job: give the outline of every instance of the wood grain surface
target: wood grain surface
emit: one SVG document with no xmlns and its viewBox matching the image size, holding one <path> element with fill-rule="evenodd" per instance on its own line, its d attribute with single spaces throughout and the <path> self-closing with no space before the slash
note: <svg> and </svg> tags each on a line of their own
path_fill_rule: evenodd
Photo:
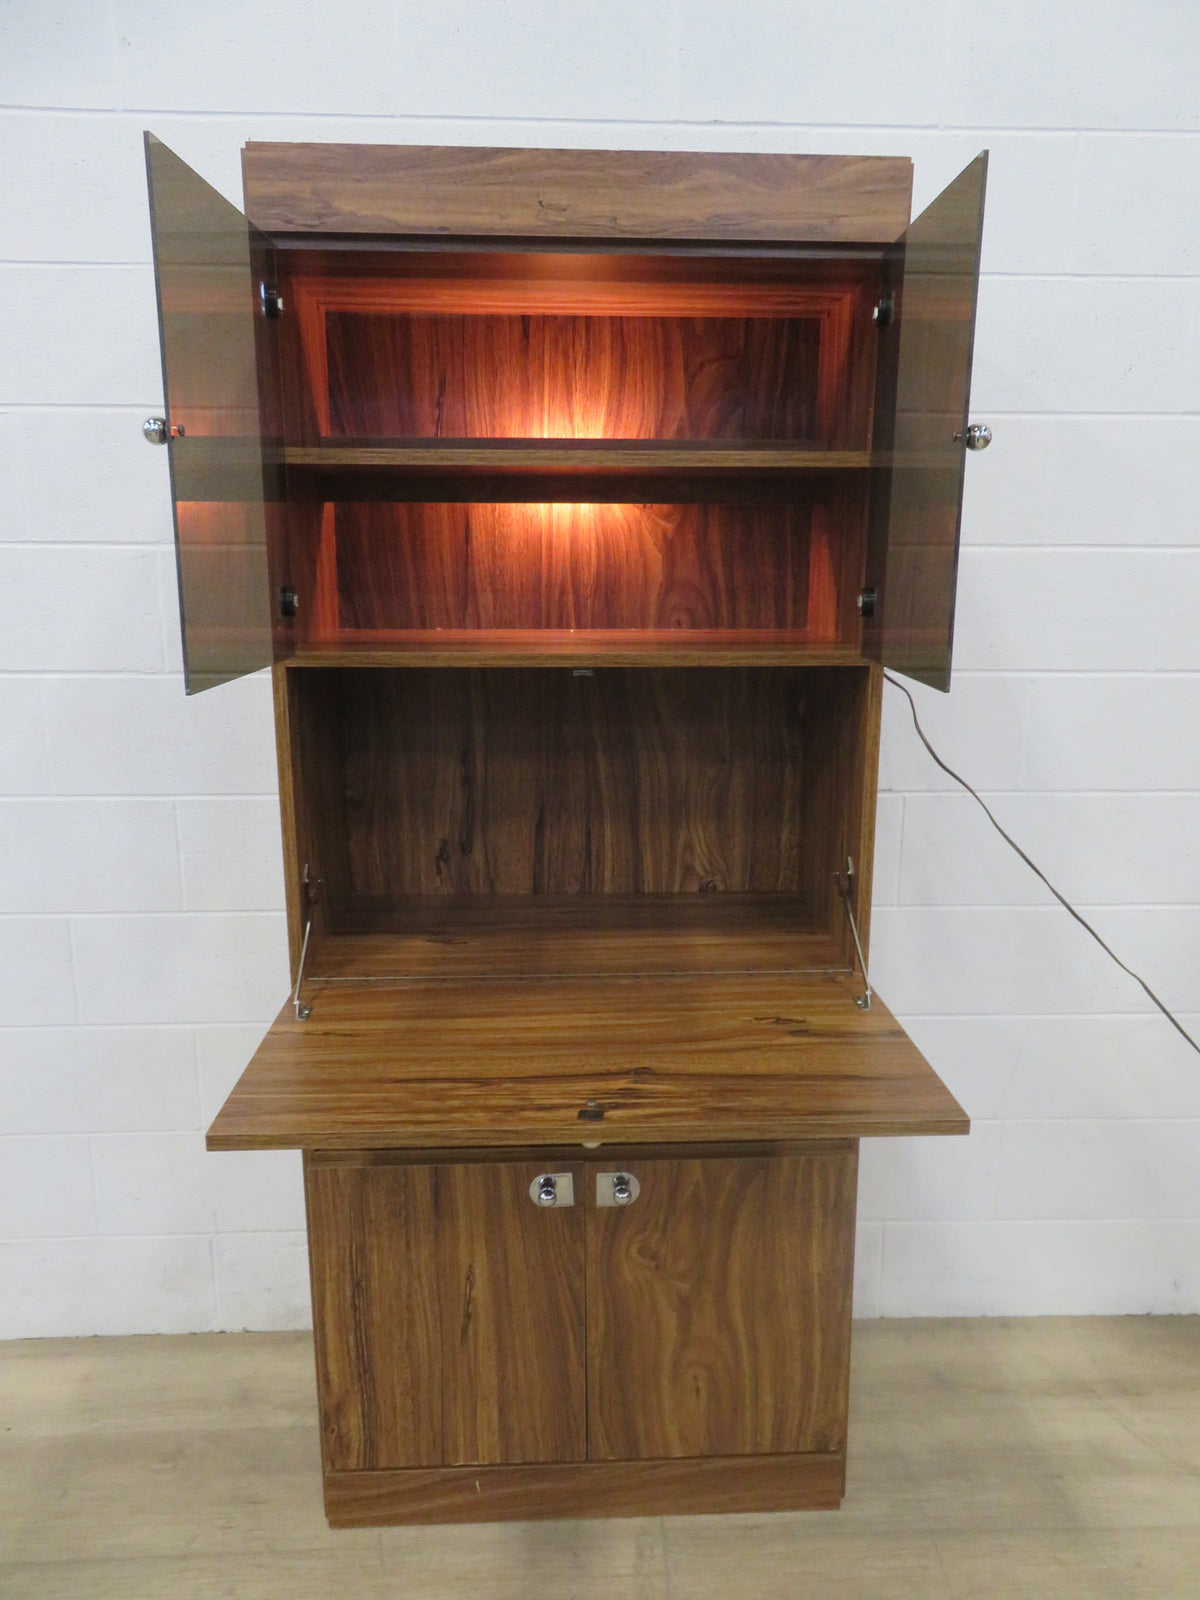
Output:
<svg viewBox="0 0 1200 1600">
<path fill-rule="evenodd" d="M 342 629 L 657 629 L 807 629 L 811 508 L 799 482 L 793 503 L 778 506 L 567 504 L 418 505 L 377 503 L 339 504 L 336 509 L 338 617 Z M 836 616 L 825 642 L 840 642 Z"/>
<path fill-rule="evenodd" d="M 331 437 L 385 437 L 752 440 L 817 440 L 817 391 L 821 325 L 817 318 L 648 317 L 400 315 L 329 312 L 325 318 Z"/>
<path fill-rule="evenodd" d="M 499 439 L 422 438 L 403 441 L 337 441 L 314 446 L 286 446 L 283 452 L 284 464 L 337 471 L 343 468 L 433 468 L 446 471 L 574 472 L 578 470 L 624 472 L 663 471 L 725 473 L 757 472 L 761 468 L 786 472 L 864 470 L 872 465 L 872 454 L 865 450 L 838 450 L 747 439 L 714 444 L 704 440 L 530 439 L 514 437 Z"/>
<path fill-rule="evenodd" d="M 353 1168 L 306 1169 L 306 1193 L 323 1461 L 329 1469 L 357 1470 L 405 1465 L 440 1465 L 445 1460 L 441 1386 L 442 1340 L 439 1263 L 434 1246 L 437 1202 L 435 1168 L 398 1166 L 373 1170 L 369 1180 Z"/>
<path fill-rule="evenodd" d="M 866 472 L 873 463 L 868 450 L 810 448 L 783 443 L 625 440 L 423 440 L 395 442 L 363 441 L 287 447 L 282 452 L 294 498 L 316 502 L 527 503 L 724 504 L 790 503 L 814 492 L 803 477 Z M 310 587 L 301 577 L 295 585 L 307 593 Z"/>
<path fill-rule="evenodd" d="M 588 1167 L 587 1264 L 588 1442 L 592 1460 L 841 1451 L 846 1441 L 857 1156 L 854 1146 L 816 1155 L 768 1158 L 629 1160 L 628 1170 L 641 1183 L 638 1197 L 626 1207 L 597 1207 L 592 1202 L 592 1167 Z"/>
<path fill-rule="evenodd" d="M 346 826 L 351 896 L 367 900 L 413 895 L 709 894 L 800 891 L 799 840 L 806 681 L 784 672 L 698 670 L 688 673 L 608 672 L 588 679 L 552 672 L 353 674 L 340 701 L 348 783 Z"/>
<path fill-rule="evenodd" d="M 528 1186 L 546 1167 L 530 1162 L 466 1164 L 438 1168 L 438 1249 L 441 1284 L 443 1429 L 445 1464 L 581 1461 L 586 1455 L 584 1330 L 584 1206 L 544 1208 L 532 1203 Z"/>
<path fill-rule="evenodd" d="M 909 221 L 912 167 L 908 158 L 640 151 L 540 150 L 489 148 L 251 142 L 242 149 L 243 185 L 249 219 L 266 232 L 499 236 L 559 238 L 746 240 L 889 242 L 897 238 Z"/>
<path fill-rule="evenodd" d="M 752 257 L 708 259 L 706 276 L 688 258 L 540 257 L 518 252 L 499 257 L 441 255 L 434 276 L 426 254 L 388 256 L 328 251 L 285 260 L 282 285 L 292 312 L 279 342 L 286 397 L 285 435 L 290 443 L 315 445 L 338 435 L 582 439 L 779 439 L 861 450 L 870 446 L 875 357 L 878 263 L 858 261 L 761 262 Z"/>
<path fill-rule="evenodd" d="M 552 629 L 472 630 L 386 630 L 337 633 L 304 641 L 286 663 L 287 668 L 532 667 L 553 665 L 559 668 L 662 667 L 864 666 L 858 646 L 813 641 L 806 630 Z"/>
<path fill-rule="evenodd" d="M 728 971 L 675 977 L 535 980 L 316 982 L 308 987 L 312 1018 L 299 1023 L 286 1005 L 208 1132 L 209 1149 L 434 1147 L 727 1140 L 832 1138 L 969 1131 L 966 1115 L 879 999 L 864 1014 L 853 1003 L 861 985 L 832 974 L 750 974 Z M 598 1123 L 578 1117 L 590 1100 L 604 1111 Z"/>
<path fill-rule="evenodd" d="M 420 896 L 338 908 L 336 934 L 320 939 L 310 948 L 309 978 L 334 984 L 365 980 L 457 982 L 507 978 L 534 981 L 561 977 L 658 976 L 738 970 L 748 972 L 844 971 L 849 967 L 835 929 L 819 928 L 804 897 L 785 894 L 641 894 L 631 895 L 564 894 L 558 895 Z"/>
<path fill-rule="evenodd" d="M 621 668 L 586 676 L 555 670 L 427 670 L 292 674 L 290 725 L 298 787 L 307 797 L 304 859 L 320 864 L 328 926 L 346 928 L 350 917 L 420 897 L 699 895 L 714 905 L 723 895 L 777 894 L 822 898 L 828 927 L 830 883 L 841 861 L 843 813 L 853 830 L 862 771 L 856 757 L 869 737 L 863 697 L 869 670 L 709 669 L 647 671 Z"/>
<path fill-rule="evenodd" d="M 626 1462 L 585 1462 L 556 1465 L 327 1473 L 324 1482 L 326 1516 L 334 1529 L 386 1525 L 519 1520 L 669 1516 L 684 1514 L 743 1513 L 838 1508 L 845 1490 L 845 1459 L 843 1455 L 804 1455 Z"/>
<path fill-rule="evenodd" d="M 323 1457 L 327 1471 L 470 1463 L 573 1460 L 585 1457 L 583 1210 L 535 1207 L 527 1188 L 542 1167 L 529 1161 L 504 1163 L 364 1166 L 305 1163 Z"/>
</svg>

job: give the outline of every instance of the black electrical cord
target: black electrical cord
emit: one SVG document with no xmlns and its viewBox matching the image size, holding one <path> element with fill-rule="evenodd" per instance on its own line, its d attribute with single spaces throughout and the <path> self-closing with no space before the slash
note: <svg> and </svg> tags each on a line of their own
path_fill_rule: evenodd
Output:
<svg viewBox="0 0 1200 1600">
<path fill-rule="evenodd" d="M 1152 1002 L 1193 1049 L 1200 1053 L 1200 1046 L 1139 974 L 1124 963 L 1099 934 L 1052 883 L 1029 856 L 1003 828 L 986 803 L 972 786 L 940 757 L 931 745 L 920 724 L 914 698 L 907 687 L 890 674 L 884 672 L 886 681 L 905 695 L 909 703 L 915 729 L 922 744 L 935 764 L 951 778 L 977 802 L 1001 837 L 1041 881 L 1060 904 L 1091 936 L 1120 968 L 1137 982 Z"/>
</svg>

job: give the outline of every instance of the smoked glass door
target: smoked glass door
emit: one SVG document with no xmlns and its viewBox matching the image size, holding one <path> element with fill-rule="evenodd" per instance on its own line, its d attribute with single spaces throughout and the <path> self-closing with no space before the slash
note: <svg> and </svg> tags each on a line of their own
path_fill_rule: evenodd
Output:
<svg viewBox="0 0 1200 1600">
<path fill-rule="evenodd" d="M 866 590 L 875 594 L 865 609 L 864 652 L 886 666 L 943 690 L 949 689 L 962 498 L 987 158 L 985 151 L 912 223 L 888 263 L 877 389 L 871 523 Z"/>
<path fill-rule="evenodd" d="M 191 694 L 271 664 L 273 657 L 271 589 L 268 555 L 270 517 L 281 514 L 281 493 L 263 432 L 263 401 L 268 411 L 277 371 L 271 248 L 245 217 L 149 132 L 145 138 L 176 542 L 186 690 Z"/>
</svg>

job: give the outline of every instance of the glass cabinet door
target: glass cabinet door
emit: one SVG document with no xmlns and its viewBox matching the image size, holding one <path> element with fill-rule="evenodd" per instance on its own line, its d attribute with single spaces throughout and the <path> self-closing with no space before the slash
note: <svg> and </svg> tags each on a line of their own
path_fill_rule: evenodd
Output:
<svg viewBox="0 0 1200 1600">
<path fill-rule="evenodd" d="M 186 690 L 194 693 L 271 664 L 273 651 L 268 529 L 271 507 L 281 503 L 280 471 L 263 437 L 263 400 L 274 390 L 277 369 L 271 246 L 246 218 L 149 132 L 145 138 L 172 492 L 174 509 Z"/>
<path fill-rule="evenodd" d="M 864 652 L 886 666 L 943 690 L 949 689 L 962 496 L 987 159 L 984 151 L 913 221 L 888 263 L 884 300 L 891 318 L 881 329 L 875 422 L 871 525 L 865 589 L 874 591 L 874 614 L 864 620 Z"/>
</svg>

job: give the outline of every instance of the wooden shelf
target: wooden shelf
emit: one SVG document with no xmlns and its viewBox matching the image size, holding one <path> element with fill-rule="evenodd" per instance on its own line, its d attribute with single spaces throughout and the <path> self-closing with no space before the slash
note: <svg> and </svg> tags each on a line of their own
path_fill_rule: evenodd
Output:
<svg viewBox="0 0 1200 1600">
<path fill-rule="evenodd" d="M 325 979 L 305 989 L 312 1017 L 300 1023 L 287 1003 L 207 1134 L 209 1149 L 290 1148 L 497 1148 L 553 1145 L 730 1142 L 968 1132 L 966 1115 L 881 1002 L 864 1013 L 853 1003 L 862 983 L 844 974 L 729 972 L 647 977 L 496 979 L 480 982 L 383 981 L 339 983 Z M 605 1110 L 599 1122 L 578 1117 L 590 1100 Z"/>
<path fill-rule="evenodd" d="M 310 640 L 285 661 L 290 667 L 378 667 L 413 666 L 514 667 L 527 666 L 596 667 L 776 666 L 795 665 L 844 666 L 865 664 L 859 649 L 816 638 L 801 630 L 699 630 L 681 629 L 609 630 L 345 630 L 333 638 Z"/>
<path fill-rule="evenodd" d="M 284 447 L 283 460 L 297 488 L 323 498 L 343 500 L 526 501 L 685 503 L 726 499 L 742 503 L 787 501 L 794 496 L 796 475 L 863 471 L 871 466 L 870 451 L 825 449 L 789 443 L 738 441 L 723 442 L 622 439 L 412 439 L 383 442 L 362 440 Z"/>
<path fill-rule="evenodd" d="M 537 439 L 427 439 L 325 442 L 318 446 L 285 446 L 282 456 L 286 465 L 339 469 L 350 467 L 407 469 L 433 467 L 444 470 L 537 471 L 556 470 L 747 472 L 765 468 L 790 471 L 862 470 L 871 466 L 871 453 L 866 450 L 833 450 L 785 442 Z"/>
</svg>

